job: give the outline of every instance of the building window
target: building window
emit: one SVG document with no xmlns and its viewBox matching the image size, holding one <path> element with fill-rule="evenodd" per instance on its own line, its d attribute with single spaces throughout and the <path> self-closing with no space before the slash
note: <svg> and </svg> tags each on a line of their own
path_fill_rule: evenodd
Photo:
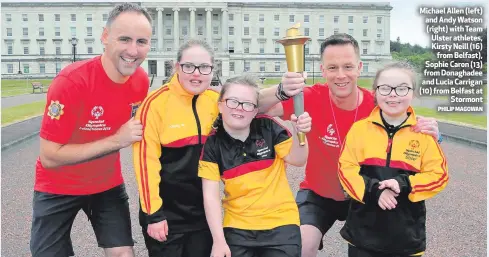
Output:
<svg viewBox="0 0 489 257">
<path fill-rule="evenodd" d="M 382 17 L 377 17 L 377 24 L 381 24 L 382 22 Z"/>
<path fill-rule="evenodd" d="M 28 21 L 28 15 L 26 14 L 22 14 L 22 20 L 24 21 Z"/>
<path fill-rule="evenodd" d="M 363 72 L 368 73 L 368 65 L 369 67 L 368 63 L 363 63 Z"/>
<path fill-rule="evenodd" d="M 165 15 L 167 21 L 171 21 L 172 19 L 172 14 L 168 13 Z"/>
<path fill-rule="evenodd" d="M 363 22 L 364 24 L 368 23 L 368 16 L 363 16 Z"/>
<path fill-rule="evenodd" d="M 265 43 L 261 42 L 260 44 L 259 42 L 259 48 L 260 46 L 259 50 L 260 54 L 264 54 L 265 50 L 264 52 L 265 48 Z"/>
<path fill-rule="evenodd" d="M 259 29 L 259 34 L 260 36 L 264 36 L 264 29 L 265 28 L 261 27 Z"/>
<path fill-rule="evenodd" d="M 213 33 L 214 35 L 218 35 L 219 33 L 219 27 L 218 26 L 214 26 L 213 29 Z"/>
<path fill-rule="evenodd" d="M 187 36 L 188 34 L 188 27 L 187 26 L 183 26 L 182 29 L 182 34 L 183 36 Z"/>
<path fill-rule="evenodd" d="M 280 53 L 280 45 L 281 47 L 280 43 L 275 43 L 275 53 Z"/>
<path fill-rule="evenodd" d="M 382 38 L 382 29 L 377 29 L 377 37 L 378 39 Z"/>
<path fill-rule="evenodd" d="M 351 23 L 349 24 L 353 23 L 353 16 L 348 16 L 348 23 Z"/>
<path fill-rule="evenodd" d="M 262 22 L 264 21 L 264 14 L 259 14 L 259 21 Z"/>
<path fill-rule="evenodd" d="M 280 15 L 274 15 L 274 21 L 279 21 L 280 17 Z"/>
<path fill-rule="evenodd" d="M 13 64 L 7 64 L 7 72 L 9 73 L 13 73 Z"/>
<path fill-rule="evenodd" d="M 324 37 L 324 28 L 319 28 L 319 37 Z"/>
<path fill-rule="evenodd" d="M 228 21 L 233 21 L 234 19 L 234 14 L 228 14 Z"/>
<path fill-rule="evenodd" d="M 295 22 L 295 18 L 294 15 L 289 15 L 289 22 Z"/>
<path fill-rule="evenodd" d="M 325 16 L 324 15 L 320 15 L 319 18 L 319 22 L 320 24 L 324 24 L 325 18 Z"/>
<path fill-rule="evenodd" d="M 103 21 L 107 21 L 108 19 L 108 14 L 103 14 Z"/>
<path fill-rule="evenodd" d="M 41 74 L 45 74 L 45 64 L 44 63 L 40 63 L 39 65 L 39 69 Z"/>
<path fill-rule="evenodd" d="M 11 22 L 12 21 L 11 14 L 6 14 L 6 22 Z"/>
<path fill-rule="evenodd" d="M 25 64 L 23 66 L 24 72 L 22 73 L 27 74 L 29 73 L 29 64 Z"/>
<path fill-rule="evenodd" d="M 200 26 L 198 28 L 198 35 L 201 36 L 203 35 L 203 28 L 204 27 Z"/>
<path fill-rule="evenodd" d="M 55 14 L 55 21 L 59 22 L 60 20 L 60 14 Z"/>
<path fill-rule="evenodd" d="M 368 29 L 363 29 L 363 36 L 366 37 L 368 36 Z"/>
<path fill-rule="evenodd" d="M 60 27 L 55 27 L 55 36 L 59 37 L 60 35 Z"/>
<path fill-rule="evenodd" d="M 334 28 L 334 35 L 338 34 L 339 32 L 339 28 Z"/>
<path fill-rule="evenodd" d="M 234 53 L 234 41 L 229 41 L 228 44 L 228 49 L 229 53 Z"/>
<path fill-rule="evenodd" d="M 275 62 L 275 72 L 280 72 L 280 68 L 281 68 L 280 62 Z"/>
<path fill-rule="evenodd" d="M 7 28 L 7 36 L 11 37 L 12 35 L 12 28 Z"/>
<path fill-rule="evenodd" d="M 28 28 L 23 28 L 23 36 L 28 36 Z"/>
<path fill-rule="evenodd" d="M 39 36 L 42 37 L 44 36 L 44 29 L 45 28 L 41 27 L 39 29 Z"/>
<path fill-rule="evenodd" d="M 243 42 L 243 52 L 245 53 L 249 53 L 250 51 L 250 42 Z"/>
<path fill-rule="evenodd" d="M 56 66 L 56 74 L 58 74 L 61 70 L 61 63 L 58 63 L 57 61 Z"/>
<path fill-rule="evenodd" d="M 87 21 L 92 21 L 92 14 L 87 14 L 86 17 Z"/>
<path fill-rule="evenodd" d="M 309 28 L 304 28 L 304 34 L 305 36 L 309 36 Z"/>
<path fill-rule="evenodd" d="M 90 37 L 92 36 L 92 27 L 87 27 L 87 36 Z"/>
<path fill-rule="evenodd" d="M 218 53 L 220 44 L 219 40 L 213 40 L 212 43 L 212 45 L 215 47 L 213 48 L 216 53 L 217 51 Z"/>
<path fill-rule="evenodd" d="M 233 36 L 234 34 L 234 27 L 229 27 L 229 35 Z"/>
<path fill-rule="evenodd" d="M 249 35 L 249 27 L 244 27 L 244 35 L 247 36 Z"/>
<path fill-rule="evenodd" d="M 153 25 L 152 28 L 152 36 L 153 38 L 156 34 L 156 26 Z"/>
<path fill-rule="evenodd" d="M 215 21 L 219 21 L 219 17 L 218 14 L 213 14 L 213 20 Z"/>
<path fill-rule="evenodd" d="M 304 53 L 305 55 L 309 55 L 309 50 L 310 46 L 309 43 L 306 43 L 304 49 Z"/>
<path fill-rule="evenodd" d="M 151 40 L 151 46 L 150 50 L 151 52 L 155 52 L 157 49 L 156 50 L 157 44 L 157 40 Z"/>
<path fill-rule="evenodd" d="M 274 28 L 274 36 L 279 36 L 280 32 L 280 28 Z"/>
<path fill-rule="evenodd" d="M 44 14 L 38 14 L 38 18 L 40 22 L 44 21 Z"/>
<path fill-rule="evenodd" d="M 56 49 L 56 55 L 60 55 L 61 53 L 61 47 L 57 46 Z"/>
<path fill-rule="evenodd" d="M 309 72 L 311 69 L 311 63 L 310 62 L 306 62 L 305 65 L 305 71 Z"/>
<path fill-rule="evenodd" d="M 76 27 L 70 27 L 71 35 L 72 37 L 76 37 Z"/>
<path fill-rule="evenodd" d="M 236 71 L 235 70 L 235 62 L 230 62 L 229 65 L 229 70 L 232 72 Z"/>
<path fill-rule="evenodd" d="M 41 56 L 45 55 L 45 48 L 46 47 L 42 46 L 40 48 L 40 54 Z"/>
<path fill-rule="evenodd" d="M 167 35 L 171 35 L 172 33 L 172 29 L 168 27 L 166 29 L 166 33 L 165 34 Z"/>
<path fill-rule="evenodd" d="M 10 55 L 14 54 L 13 53 L 13 44 L 12 43 L 8 43 L 7 46 L 7 53 Z"/>
<path fill-rule="evenodd" d="M 203 14 L 197 14 L 197 20 L 199 21 L 203 21 Z"/>
<path fill-rule="evenodd" d="M 338 23 L 339 21 L 339 16 L 334 16 L 334 23 Z"/>
<path fill-rule="evenodd" d="M 87 46 L 87 53 L 89 54 L 93 54 L 93 47 L 89 46 L 88 48 Z"/>
<path fill-rule="evenodd" d="M 71 14 L 71 21 L 76 21 L 76 14 Z"/>
<path fill-rule="evenodd" d="M 249 21 L 249 14 L 244 14 L 244 21 Z"/>
<path fill-rule="evenodd" d="M 248 61 L 244 61 L 244 72 L 250 71 L 250 62 Z"/>
<path fill-rule="evenodd" d="M 354 29 L 353 28 L 349 28 L 348 33 L 349 35 L 353 36 L 354 32 Z"/>
<path fill-rule="evenodd" d="M 308 15 L 304 15 L 304 21 L 305 23 L 309 23 L 310 19 L 310 16 Z"/>
<path fill-rule="evenodd" d="M 261 62 L 259 63 L 260 67 L 260 72 L 265 72 L 265 62 Z"/>
<path fill-rule="evenodd" d="M 368 54 L 368 44 L 364 43 L 362 49 L 362 54 L 364 54 L 364 55 Z"/>
</svg>

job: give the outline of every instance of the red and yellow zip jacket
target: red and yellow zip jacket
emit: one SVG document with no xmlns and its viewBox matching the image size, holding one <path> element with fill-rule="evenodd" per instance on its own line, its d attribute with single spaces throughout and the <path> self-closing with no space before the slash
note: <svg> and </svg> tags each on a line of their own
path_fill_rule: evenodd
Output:
<svg viewBox="0 0 489 257">
<path fill-rule="evenodd" d="M 186 92 L 179 83 L 176 74 L 171 81 L 149 95 L 142 103 L 136 114 L 136 119 L 140 119 L 143 125 L 143 139 L 133 145 L 133 152 L 134 168 L 140 196 L 140 222 L 141 226 L 167 220 L 169 228 L 169 233 L 180 233 L 207 228 L 207 224 L 203 204 L 202 180 L 198 175 L 198 166 L 200 154 L 207 137 L 218 114 L 217 103 L 219 94 L 209 89 L 199 95 L 192 95 Z"/>
<path fill-rule="evenodd" d="M 415 255 L 425 250 L 426 244 L 425 224 L 426 220 L 426 209 L 424 200 L 433 197 L 444 189 L 448 183 L 447 163 L 441 148 L 434 138 L 428 135 L 411 131 L 410 127 L 416 124 L 416 118 L 412 107 L 408 109 L 409 117 L 403 124 L 389 132 L 382 121 L 380 109 L 377 105 L 368 117 L 355 123 L 350 130 L 346 138 L 346 143 L 339 160 L 339 179 L 344 189 L 354 200 L 351 204 L 349 214 L 345 224 L 340 233 L 345 240 L 358 247 L 390 254 Z M 401 192 L 396 199 L 398 203 L 395 209 L 389 210 L 382 210 L 378 205 L 378 199 L 383 190 L 378 190 L 379 182 L 388 179 L 396 179 L 399 183 Z"/>
</svg>

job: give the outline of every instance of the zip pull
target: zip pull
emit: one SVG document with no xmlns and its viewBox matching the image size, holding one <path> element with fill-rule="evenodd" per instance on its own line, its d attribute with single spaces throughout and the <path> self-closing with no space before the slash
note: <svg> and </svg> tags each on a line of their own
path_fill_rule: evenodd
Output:
<svg viewBox="0 0 489 257">
<path fill-rule="evenodd" d="M 386 148 L 386 153 L 388 153 L 388 155 L 391 151 L 392 145 L 392 138 L 389 137 L 388 141 L 387 150 Z"/>
</svg>

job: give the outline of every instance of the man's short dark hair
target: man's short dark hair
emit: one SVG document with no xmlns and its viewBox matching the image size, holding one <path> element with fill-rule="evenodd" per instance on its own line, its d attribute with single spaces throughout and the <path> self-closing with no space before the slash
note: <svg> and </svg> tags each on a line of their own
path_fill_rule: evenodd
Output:
<svg viewBox="0 0 489 257">
<path fill-rule="evenodd" d="M 358 42 L 350 35 L 345 33 L 338 33 L 340 34 L 335 34 L 325 39 L 325 41 L 321 44 L 320 53 L 320 57 L 322 61 L 324 50 L 325 50 L 327 46 L 336 45 L 345 45 L 350 44 L 354 47 L 354 51 L 360 59 L 360 51 Z"/>
<path fill-rule="evenodd" d="M 135 12 L 141 14 L 143 14 L 148 20 L 151 25 L 152 23 L 152 19 L 150 15 L 146 9 L 138 4 L 134 3 L 123 3 L 117 5 L 113 8 L 109 14 L 109 16 L 106 23 L 106 27 L 109 28 L 112 23 L 121 13 L 126 12 Z"/>
</svg>

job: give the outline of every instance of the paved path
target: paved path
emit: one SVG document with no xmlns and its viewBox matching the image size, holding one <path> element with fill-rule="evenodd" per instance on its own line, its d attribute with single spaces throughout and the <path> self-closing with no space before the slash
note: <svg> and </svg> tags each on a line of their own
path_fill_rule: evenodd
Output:
<svg viewBox="0 0 489 257">
<path fill-rule="evenodd" d="M 487 171 L 486 163 L 487 159 L 487 151 L 471 148 L 451 142 L 444 142 L 442 146 L 446 154 L 451 178 L 447 189 L 441 194 L 427 202 L 428 218 L 427 222 L 428 250 L 425 257 L 481 257 L 486 256 L 486 245 Z M 29 250 L 30 225 L 32 212 L 31 208 L 34 171 L 34 164 L 39 151 L 39 141 L 37 137 L 14 146 L 2 152 L 2 186 L 1 190 L 2 198 L 2 248 L 1 257 L 7 257 L 30 256 Z M 147 256 L 137 219 L 138 201 L 137 190 L 132 169 L 131 151 L 124 149 L 122 155 L 123 174 L 126 180 L 132 214 L 134 237 L 137 242 L 135 247 L 137 256 Z M 73 227 L 72 238 L 76 256 L 91 257 L 103 256 L 102 251 L 97 248 L 96 241 L 86 217 L 83 212 L 79 213 Z M 339 257 L 346 256 L 346 243 L 339 237 L 338 232 L 342 223 L 337 223 L 325 238 L 325 249 L 317 256 L 322 257 Z M 303 177 L 303 169 L 289 168 L 288 173 L 289 180 L 294 192 Z"/>
</svg>

